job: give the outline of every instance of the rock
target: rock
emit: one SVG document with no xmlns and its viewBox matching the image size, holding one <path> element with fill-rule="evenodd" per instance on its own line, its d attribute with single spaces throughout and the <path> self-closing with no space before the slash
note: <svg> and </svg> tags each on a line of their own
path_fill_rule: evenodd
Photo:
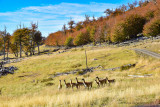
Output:
<svg viewBox="0 0 160 107">
<path fill-rule="evenodd" d="M 93 60 L 99 60 L 95 58 L 94 58 Z"/>
</svg>

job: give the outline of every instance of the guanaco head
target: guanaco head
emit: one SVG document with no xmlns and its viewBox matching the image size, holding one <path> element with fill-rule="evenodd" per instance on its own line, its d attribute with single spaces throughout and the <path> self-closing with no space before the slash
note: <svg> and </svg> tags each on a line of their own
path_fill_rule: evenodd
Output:
<svg viewBox="0 0 160 107">
<path fill-rule="evenodd" d="M 81 80 L 85 82 L 85 80 L 83 79 Z"/>
<path fill-rule="evenodd" d="M 98 75 L 96 78 L 99 79 Z"/>
<path fill-rule="evenodd" d="M 65 83 L 66 83 L 65 79 L 64 82 Z"/>
</svg>

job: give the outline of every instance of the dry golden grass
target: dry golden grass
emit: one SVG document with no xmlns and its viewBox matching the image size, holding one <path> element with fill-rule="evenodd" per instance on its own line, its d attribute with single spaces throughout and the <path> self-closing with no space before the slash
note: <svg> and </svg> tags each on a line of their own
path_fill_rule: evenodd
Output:
<svg viewBox="0 0 160 107">
<path fill-rule="evenodd" d="M 5 107 L 14 107 L 43 106 L 47 107 L 58 106 L 75 106 L 95 106 L 117 107 L 121 106 L 124 107 L 145 104 L 153 101 L 156 99 L 160 98 L 160 76 L 159 78 L 160 70 L 160 61 L 152 58 L 146 58 L 138 57 L 134 51 L 126 49 L 125 47 L 118 48 L 114 48 L 102 47 L 101 48 L 91 47 L 92 48 L 87 48 L 88 62 L 89 67 L 93 67 L 98 65 L 102 65 L 105 69 L 114 67 L 118 67 L 126 64 L 130 64 L 137 63 L 135 67 L 128 70 L 120 71 L 121 70 L 111 71 L 100 71 L 98 68 L 95 72 L 86 74 L 81 76 L 76 74 L 74 75 L 68 75 L 57 77 L 52 80 L 45 81 L 55 73 L 58 72 L 65 72 L 77 69 L 85 68 L 85 56 L 83 48 L 73 49 L 67 52 L 60 54 L 43 55 L 39 56 L 31 57 L 25 59 L 20 62 L 11 64 L 18 67 L 20 69 L 13 75 L 8 75 L 0 78 L 0 88 L 2 88 L 2 94 L 0 97 L 0 106 Z M 68 83 L 71 78 L 75 83 L 75 77 L 78 77 L 79 80 L 83 78 L 87 81 L 94 81 L 95 79 L 96 75 L 101 78 L 105 78 L 106 76 L 110 79 L 116 79 L 116 83 L 104 87 L 98 88 L 95 82 L 93 84 L 92 90 L 89 90 L 82 88 L 78 90 L 66 89 L 64 87 L 63 79 L 65 79 Z M 152 77 L 138 78 L 132 78 L 127 75 L 143 75 L 145 74 L 152 74 Z M 58 91 L 59 78 L 60 80 L 61 78 L 63 86 L 62 90 Z M 47 86 L 48 83 L 53 83 L 53 86 Z M 92 60 L 96 58 L 99 60 Z"/>
</svg>

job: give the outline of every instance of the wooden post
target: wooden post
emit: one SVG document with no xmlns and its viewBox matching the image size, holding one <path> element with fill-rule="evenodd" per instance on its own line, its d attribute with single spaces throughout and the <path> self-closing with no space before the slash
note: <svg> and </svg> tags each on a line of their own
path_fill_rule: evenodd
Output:
<svg viewBox="0 0 160 107">
<path fill-rule="evenodd" d="M 85 53 L 86 61 L 86 69 L 88 69 L 87 60 L 87 56 L 86 51 L 85 49 Z"/>
</svg>

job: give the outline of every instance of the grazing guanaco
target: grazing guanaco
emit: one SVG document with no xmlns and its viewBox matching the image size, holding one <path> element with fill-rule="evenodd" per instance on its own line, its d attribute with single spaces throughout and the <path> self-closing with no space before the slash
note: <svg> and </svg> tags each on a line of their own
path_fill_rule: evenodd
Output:
<svg viewBox="0 0 160 107">
<path fill-rule="evenodd" d="M 59 90 L 63 88 L 62 87 L 61 80 L 58 81 L 60 82 L 58 88 Z"/>
<path fill-rule="evenodd" d="M 76 81 L 78 85 L 78 87 L 80 87 L 84 85 L 83 82 L 79 82 L 76 76 Z"/>
<path fill-rule="evenodd" d="M 70 83 L 66 83 L 65 79 L 64 81 L 66 88 L 70 88 L 71 86 L 71 84 Z"/>
<path fill-rule="evenodd" d="M 96 80 L 95 81 L 98 87 L 100 87 L 100 83 Z"/>
<path fill-rule="evenodd" d="M 107 76 L 106 79 L 110 85 L 110 83 L 114 83 L 115 81 L 115 79 L 109 80 L 108 80 Z"/>
<path fill-rule="evenodd" d="M 104 79 L 99 79 L 98 75 L 97 77 L 96 77 L 101 86 L 105 85 L 107 83 L 107 79 L 106 78 Z"/>
<path fill-rule="evenodd" d="M 72 80 L 73 79 L 70 79 L 70 82 L 72 89 L 75 87 L 78 89 L 78 84 L 77 83 L 73 83 Z"/>
<path fill-rule="evenodd" d="M 92 88 L 92 82 L 85 82 L 85 79 L 82 79 L 83 83 L 86 88 L 88 88 L 88 90 Z"/>
</svg>

